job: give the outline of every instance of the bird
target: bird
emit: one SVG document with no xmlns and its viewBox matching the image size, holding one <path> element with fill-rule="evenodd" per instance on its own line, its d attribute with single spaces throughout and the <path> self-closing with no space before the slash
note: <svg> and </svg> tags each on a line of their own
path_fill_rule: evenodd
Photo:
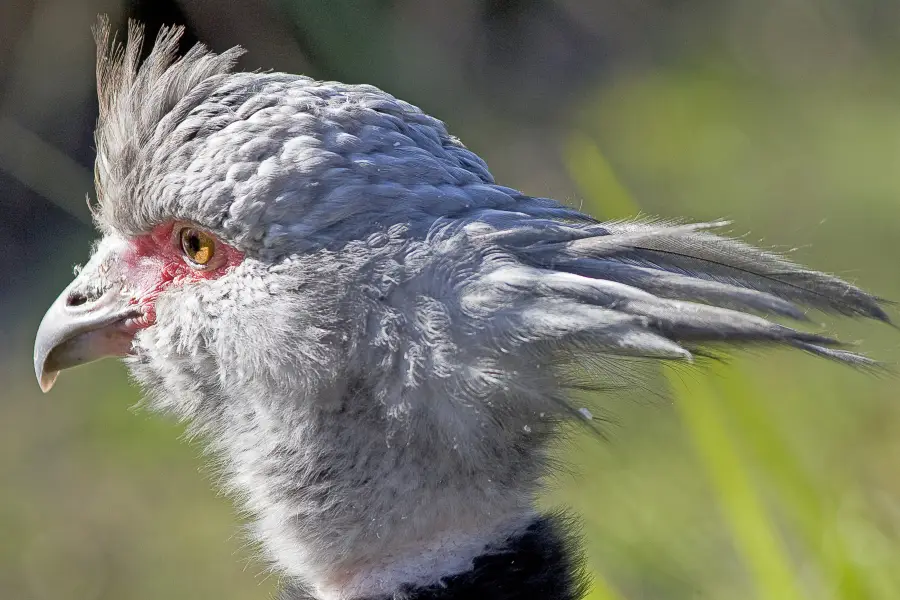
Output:
<svg viewBox="0 0 900 600">
<path fill-rule="evenodd" d="M 485 162 L 428 113 L 375 87 L 322 81 L 288 73 L 235 71 L 241 48 L 216 53 L 199 44 L 178 56 L 181 27 L 163 27 L 142 62 L 143 26 L 131 21 L 125 41 L 112 40 L 109 20 L 102 17 L 95 27 L 99 113 L 96 129 L 94 221 L 100 234 L 89 259 L 46 312 L 35 337 L 34 364 L 40 387 L 49 392 L 60 371 L 105 357 L 122 357 L 150 409 L 184 421 L 210 447 L 225 486 L 251 517 L 250 534 L 282 582 L 281 600 L 580 599 L 589 589 L 577 520 L 565 510 L 547 512 L 536 505 L 545 479 L 559 468 L 552 449 L 571 430 L 593 426 L 590 413 L 573 402 L 572 389 L 603 389 L 612 378 L 633 374 L 634 365 L 714 360 L 732 349 L 786 347 L 866 369 L 880 364 L 831 338 L 799 327 L 813 311 L 890 322 L 884 301 L 835 276 L 809 269 L 725 233 L 726 223 L 639 218 L 602 222 L 554 199 L 535 197 L 496 183 Z"/>
</svg>

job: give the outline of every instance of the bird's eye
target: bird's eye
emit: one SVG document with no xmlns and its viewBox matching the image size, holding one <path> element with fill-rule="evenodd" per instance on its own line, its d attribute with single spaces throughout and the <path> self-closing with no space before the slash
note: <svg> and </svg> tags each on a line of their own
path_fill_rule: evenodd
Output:
<svg viewBox="0 0 900 600">
<path fill-rule="evenodd" d="M 182 250 L 185 256 L 190 263 L 196 266 L 204 266 L 208 264 L 214 256 L 215 248 L 215 240 L 212 236 L 194 228 L 183 228 L 180 233 L 180 238 Z"/>
</svg>

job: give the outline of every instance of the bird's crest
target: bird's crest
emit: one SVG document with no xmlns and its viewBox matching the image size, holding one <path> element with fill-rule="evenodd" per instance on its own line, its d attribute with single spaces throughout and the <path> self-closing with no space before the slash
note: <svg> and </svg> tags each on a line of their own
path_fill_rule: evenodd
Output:
<svg viewBox="0 0 900 600">
<path fill-rule="evenodd" d="M 123 183 L 140 168 L 142 155 L 151 140 L 166 134 L 177 124 L 177 119 L 165 119 L 199 86 L 216 76 L 228 74 L 243 51 L 239 46 L 217 55 L 201 44 L 197 44 L 181 57 L 177 57 L 178 43 L 185 30 L 182 26 L 161 28 L 150 53 L 144 62 L 139 63 L 144 40 L 144 26 L 134 20 L 129 22 L 127 40 L 124 45 L 110 38 L 111 27 L 108 17 L 101 15 L 93 29 L 97 50 L 96 72 L 99 107 L 99 117 L 95 132 L 97 156 L 95 166 L 96 205 L 91 206 L 95 219 L 102 228 L 108 225 L 121 205 L 127 210 L 127 202 L 120 198 Z"/>
</svg>

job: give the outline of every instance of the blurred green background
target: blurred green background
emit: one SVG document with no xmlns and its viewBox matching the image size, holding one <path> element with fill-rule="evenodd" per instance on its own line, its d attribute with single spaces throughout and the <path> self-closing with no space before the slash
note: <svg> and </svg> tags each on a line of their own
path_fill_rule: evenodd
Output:
<svg viewBox="0 0 900 600">
<path fill-rule="evenodd" d="M 900 4 L 887 0 L 409 0 L 149 1 L 83 0 L 6 0 L 0 7 L 0 416 L 0 600 L 246 599 L 271 597 L 275 582 L 244 541 L 232 502 L 216 493 L 199 444 L 184 442 L 179 426 L 131 407 L 139 400 L 120 365 L 108 361 L 66 373 L 50 396 L 40 395 L 31 370 L 32 338 L 41 314 L 70 277 L 72 265 L 85 259 L 92 234 L 83 197 L 91 191 L 91 130 L 95 117 L 91 23 L 99 11 L 145 19 L 151 30 L 164 22 L 184 22 L 190 27 L 186 44 L 199 37 L 219 51 L 239 42 L 250 50 L 244 68 L 273 68 L 354 82 L 372 82 L 431 111 L 488 161 L 498 181 L 535 195 L 552 196 L 606 218 L 641 213 L 698 220 L 729 217 L 735 235 L 788 252 L 798 261 L 841 275 L 886 298 L 900 297 Z M 708 368 L 668 370 L 631 390 L 601 398 L 609 441 L 581 438 L 565 451 L 574 471 L 552 481 L 546 504 L 571 506 L 582 516 L 591 569 L 598 577 L 592 599 L 890 599 L 900 597 L 900 410 L 897 377 L 862 373 L 796 353 L 760 350 Z M 815 321 L 889 363 L 897 363 L 900 334 L 892 328 L 813 315 Z"/>
</svg>

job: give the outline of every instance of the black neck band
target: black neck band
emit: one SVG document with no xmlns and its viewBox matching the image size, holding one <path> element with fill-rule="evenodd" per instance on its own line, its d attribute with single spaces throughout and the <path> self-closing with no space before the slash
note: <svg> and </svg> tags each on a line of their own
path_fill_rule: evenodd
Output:
<svg viewBox="0 0 900 600">
<path fill-rule="evenodd" d="M 476 558 L 470 571 L 446 577 L 439 582 L 426 587 L 410 587 L 390 596 L 375 596 L 359 600 L 581 600 L 588 591 L 588 581 L 582 566 L 580 544 L 572 531 L 574 526 L 563 516 L 551 516 L 537 519 L 521 534 L 507 540 L 501 545 Z M 316 600 L 301 586 L 290 586 L 282 592 L 280 600 Z"/>
</svg>

